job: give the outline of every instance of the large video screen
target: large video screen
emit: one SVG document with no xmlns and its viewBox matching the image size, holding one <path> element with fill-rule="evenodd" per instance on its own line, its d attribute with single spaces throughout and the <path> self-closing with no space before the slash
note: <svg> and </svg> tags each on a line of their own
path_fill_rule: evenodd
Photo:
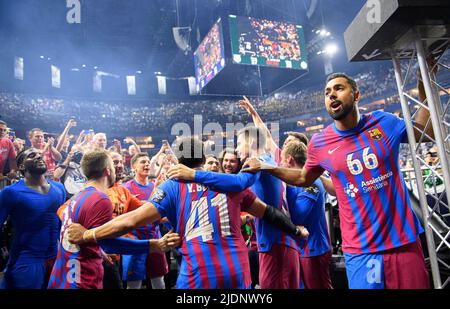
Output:
<svg viewBox="0 0 450 309">
<path fill-rule="evenodd" d="M 231 43 L 234 63 L 296 69 L 308 69 L 307 56 L 303 28 L 301 26 L 285 22 L 272 21 L 264 19 L 257 19 L 250 17 L 244 17 L 229 15 Z"/>
<path fill-rule="evenodd" d="M 196 78 L 196 89 L 199 93 L 207 84 L 210 81 L 225 67 L 225 61 L 223 37 L 222 31 L 221 20 L 219 19 L 212 28 L 200 44 L 194 54 L 194 58 Z"/>
</svg>

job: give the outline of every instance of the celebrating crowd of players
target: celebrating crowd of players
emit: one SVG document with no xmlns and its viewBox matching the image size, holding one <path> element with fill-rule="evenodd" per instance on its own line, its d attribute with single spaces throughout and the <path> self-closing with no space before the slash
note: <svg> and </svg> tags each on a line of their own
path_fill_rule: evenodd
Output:
<svg viewBox="0 0 450 309">
<path fill-rule="evenodd" d="M 9 217 L 14 229 L 13 240 L 2 284 L 5 288 L 121 288 L 123 279 L 131 288 L 139 288 L 154 268 L 152 288 L 164 288 L 162 278 L 167 272 L 167 264 L 163 252 L 176 247 L 181 255 L 181 263 L 176 288 L 249 288 L 258 286 L 263 289 L 332 288 L 330 273 L 331 247 L 325 217 L 324 192 L 337 196 L 349 288 L 429 288 L 429 279 L 419 238 L 423 230 L 411 207 L 406 187 L 399 170 L 399 144 L 407 142 L 405 121 L 384 111 L 360 116 L 358 105 L 360 94 L 356 81 L 344 74 L 334 74 L 328 77 L 325 87 L 325 106 L 334 123 L 309 140 L 301 134 L 290 133 L 280 150 L 249 100 L 245 98 L 239 103 L 252 117 L 254 124 L 237 132 L 237 149 L 226 149 L 218 156 L 205 156 L 203 143 L 195 137 L 178 137 L 172 150 L 166 143 L 153 159 L 133 144 L 134 155 L 131 162 L 135 177 L 123 183 L 124 162 L 120 152 L 120 143 L 114 143 L 114 149 L 106 150 L 106 134 L 83 131 L 69 152 L 66 134 L 76 124 L 71 120 L 54 147 L 54 140 L 44 141 L 42 129 L 35 129 L 30 132 L 31 147 L 16 154 L 14 146 L 6 137 L 6 123 L 0 121 L 1 169 L 8 162 L 10 170 L 8 177 L 14 178 L 18 170 L 22 179 L 0 191 L 0 224 Z M 422 107 L 418 112 L 414 123 L 418 137 L 429 119 L 428 111 Z M 161 223 L 169 227 L 163 237 L 159 229 Z M 426 134 L 432 137 L 433 131 L 428 127 Z M 331 176 L 331 180 L 323 175 L 325 170 Z M 419 90 L 424 89 L 419 80 Z"/>
</svg>

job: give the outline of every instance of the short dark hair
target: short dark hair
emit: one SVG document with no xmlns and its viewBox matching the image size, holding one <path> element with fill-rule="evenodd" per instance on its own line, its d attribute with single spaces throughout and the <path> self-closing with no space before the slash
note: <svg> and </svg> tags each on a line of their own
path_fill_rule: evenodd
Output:
<svg viewBox="0 0 450 309">
<path fill-rule="evenodd" d="M 131 166 L 132 166 L 137 162 L 139 158 L 146 157 L 150 158 L 148 154 L 144 152 L 142 152 L 135 154 L 132 158 L 130 164 L 131 162 Z"/>
<path fill-rule="evenodd" d="M 40 131 L 38 132 L 43 132 L 43 130 L 39 128 L 34 128 L 29 131 L 29 135 L 30 139 L 31 137 L 34 133 Z"/>
<path fill-rule="evenodd" d="M 308 137 L 303 133 L 292 131 L 288 132 L 287 133 L 288 136 L 292 136 L 296 138 L 299 141 L 307 145 L 309 141 Z"/>
<path fill-rule="evenodd" d="M 93 179 L 94 180 L 101 178 L 105 169 L 107 166 L 108 158 L 110 158 L 109 152 L 105 150 L 93 150 L 83 155 L 81 162 L 81 168 L 83 173 L 86 177 L 89 180 Z"/>
<path fill-rule="evenodd" d="M 306 161 L 307 157 L 307 147 L 304 143 L 300 142 L 292 142 L 288 144 L 287 144 L 284 149 L 286 155 L 291 155 L 297 164 L 302 165 L 304 165 Z"/>
<path fill-rule="evenodd" d="M 222 169 L 224 157 L 226 153 L 229 153 L 235 155 L 237 159 L 238 165 L 238 172 L 241 168 L 241 161 L 238 154 L 236 150 L 232 148 L 225 148 L 224 150 L 220 152 L 219 157 L 218 159 L 220 164 L 220 168 Z"/>
<path fill-rule="evenodd" d="M 353 92 L 359 91 L 356 81 L 345 73 L 333 73 L 327 77 L 326 84 L 327 84 L 332 80 L 336 79 L 337 78 L 345 78 L 350 85 L 351 85 Z"/>
<path fill-rule="evenodd" d="M 32 148 L 30 147 L 31 148 L 24 149 L 17 154 L 16 159 L 16 164 L 18 168 L 23 162 L 26 156 L 26 151 Z"/>
<path fill-rule="evenodd" d="M 253 126 L 248 126 L 238 131 L 237 135 L 238 137 L 243 134 L 245 134 L 245 138 L 246 140 L 251 137 L 256 138 L 257 146 L 258 149 L 262 149 L 265 150 L 266 144 L 266 137 L 265 133 L 261 128 Z"/>
<path fill-rule="evenodd" d="M 1 120 L 0 121 L 0 125 L 4 125 L 7 126 L 7 123 L 5 121 Z"/>
<path fill-rule="evenodd" d="M 204 147 L 203 143 L 199 138 L 192 136 L 188 137 L 181 137 L 177 138 L 175 142 L 175 146 L 173 150 L 177 158 L 179 163 L 185 165 L 190 168 L 194 168 L 201 167 L 205 162 Z"/>
<path fill-rule="evenodd" d="M 213 158 L 217 160 L 218 160 L 217 156 L 213 154 L 209 154 L 205 156 L 205 159 L 209 158 Z"/>
</svg>

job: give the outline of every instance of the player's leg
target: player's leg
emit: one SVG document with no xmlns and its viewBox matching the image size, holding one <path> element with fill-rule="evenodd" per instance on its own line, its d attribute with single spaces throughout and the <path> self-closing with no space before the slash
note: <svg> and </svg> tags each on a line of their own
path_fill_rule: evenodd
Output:
<svg viewBox="0 0 450 309">
<path fill-rule="evenodd" d="M 297 250 L 293 248 L 285 246 L 279 246 L 283 248 L 282 249 L 283 254 L 281 259 L 282 263 L 283 283 L 283 289 L 299 289 L 300 266 L 299 265 L 299 254 Z"/>
<path fill-rule="evenodd" d="M 311 257 L 300 257 L 300 263 L 301 275 L 302 281 L 306 289 L 332 289 L 331 277 L 330 274 L 331 252 L 328 252 L 322 255 Z"/>
<path fill-rule="evenodd" d="M 47 287 L 44 286 L 45 278 L 45 268 L 44 263 L 40 262 L 35 263 L 21 264 L 16 264 L 11 266 L 9 265 L 5 271 L 4 278 L 4 287 L 7 289 L 43 289 Z"/>
<path fill-rule="evenodd" d="M 153 252 L 148 255 L 147 262 L 147 276 L 151 279 L 150 281 L 153 289 L 165 289 L 164 277 L 168 272 L 168 266 L 165 254 L 157 252 Z"/>
<path fill-rule="evenodd" d="M 122 255 L 121 262 L 122 260 L 122 280 L 127 282 L 127 289 L 140 289 L 142 285 L 142 281 L 146 279 L 146 262 L 147 254 L 139 254 L 137 255 Z"/>
<path fill-rule="evenodd" d="M 152 289 L 165 289 L 165 286 L 164 277 L 162 276 L 159 277 L 151 278 L 151 281 Z"/>
<path fill-rule="evenodd" d="M 354 254 L 344 253 L 346 269 L 349 287 L 351 289 L 385 289 L 384 278 L 383 258 L 381 253 L 367 254 Z"/>
<path fill-rule="evenodd" d="M 383 255 L 383 259 L 385 275 L 385 283 L 387 289 L 430 289 L 430 279 L 429 274 L 426 268 L 423 252 L 420 240 L 417 240 L 416 242 L 394 249 L 386 251 Z"/>
<path fill-rule="evenodd" d="M 299 264 L 298 253 L 295 249 L 284 246 L 285 245 L 274 244 L 270 251 L 259 253 L 260 273 L 259 280 L 261 289 L 281 289 L 288 288 L 297 289 L 299 286 Z"/>
<path fill-rule="evenodd" d="M 142 285 L 142 280 L 137 280 L 133 281 L 127 281 L 127 289 L 141 289 Z"/>
</svg>

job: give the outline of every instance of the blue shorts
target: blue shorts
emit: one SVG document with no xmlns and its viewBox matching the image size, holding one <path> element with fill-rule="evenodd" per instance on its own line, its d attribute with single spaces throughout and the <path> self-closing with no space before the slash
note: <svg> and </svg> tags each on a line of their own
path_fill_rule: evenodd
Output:
<svg viewBox="0 0 450 309">
<path fill-rule="evenodd" d="M 139 254 L 137 255 L 122 255 L 122 269 L 123 267 L 122 280 L 125 281 L 131 281 L 142 280 L 146 279 L 146 262 L 147 254 Z"/>
<path fill-rule="evenodd" d="M 4 279 L 1 285 L 2 289 L 46 289 L 45 277 L 46 273 L 45 262 L 36 262 L 38 263 L 16 264 L 12 265 L 8 265 L 5 271 L 4 275 Z"/>
<path fill-rule="evenodd" d="M 384 289 L 385 287 L 384 273 L 383 256 L 381 253 L 355 254 L 344 253 L 346 269 L 349 287 L 351 289 Z"/>
</svg>

